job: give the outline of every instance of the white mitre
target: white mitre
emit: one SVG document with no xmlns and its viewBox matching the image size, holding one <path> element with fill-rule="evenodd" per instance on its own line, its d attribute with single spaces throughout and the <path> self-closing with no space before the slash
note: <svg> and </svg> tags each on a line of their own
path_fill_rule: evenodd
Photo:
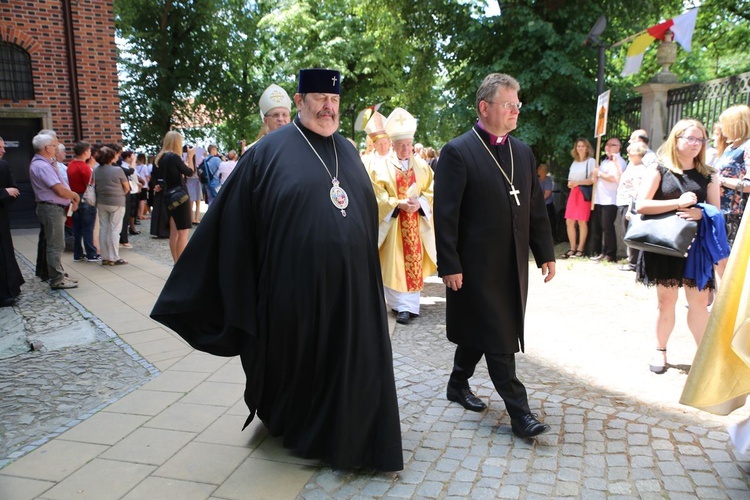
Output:
<svg viewBox="0 0 750 500">
<path fill-rule="evenodd" d="M 281 87 L 275 84 L 271 84 L 262 94 L 259 103 L 261 118 L 264 118 L 266 114 L 274 108 L 283 107 L 287 109 L 291 112 L 291 106 L 292 102 L 286 91 Z"/>
<path fill-rule="evenodd" d="M 402 108 L 396 108 L 389 116 L 385 125 L 385 130 L 391 140 L 409 139 L 413 139 L 417 128 L 417 120 L 409 112 Z"/>
</svg>

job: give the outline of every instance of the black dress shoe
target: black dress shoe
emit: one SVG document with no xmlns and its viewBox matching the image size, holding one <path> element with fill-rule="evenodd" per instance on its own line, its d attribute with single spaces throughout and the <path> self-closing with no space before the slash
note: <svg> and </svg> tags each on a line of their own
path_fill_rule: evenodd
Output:
<svg viewBox="0 0 750 500">
<path fill-rule="evenodd" d="M 523 415 L 523 416 L 517 419 L 513 419 L 511 423 L 512 430 L 515 435 L 521 438 L 531 438 L 546 432 L 550 430 L 550 426 L 542 423 L 537 419 L 535 414 L 530 414 Z"/>
<path fill-rule="evenodd" d="M 449 385 L 447 389 L 447 399 L 450 401 L 459 403 L 467 410 L 478 412 L 484 411 L 487 407 L 485 403 L 483 402 L 475 395 L 471 391 L 469 387 L 461 388 L 456 388 Z"/>
<path fill-rule="evenodd" d="M 18 300 L 14 297 L 10 297 L 10 298 L 3 299 L 0 303 L 0 307 L 11 307 L 15 305 L 17 301 Z"/>
<path fill-rule="evenodd" d="M 400 324 L 407 324 L 411 321 L 411 317 L 409 312 L 407 311 L 400 311 L 402 312 L 398 312 L 396 318 L 396 322 Z"/>
</svg>

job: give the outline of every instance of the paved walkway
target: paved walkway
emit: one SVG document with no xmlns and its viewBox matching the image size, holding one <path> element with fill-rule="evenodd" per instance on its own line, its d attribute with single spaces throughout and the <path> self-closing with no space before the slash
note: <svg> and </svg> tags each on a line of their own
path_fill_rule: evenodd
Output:
<svg viewBox="0 0 750 500">
<path fill-rule="evenodd" d="M 518 356 L 520 377 L 528 386 L 531 406 L 553 430 L 533 442 L 513 438 L 502 402 L 493 391 L 486 370 L 481 366 L 473 381 L 477 393 L 490 403 L 484 415 L 468 412 L 443 398 L 453 347 L 444 338 L 444 288 L 434 279 L 424 289 L 422 316 L 410 325 L 393 328 L 394 365 L 401 415 L 406 469 L 398 474 L 345 474 L 289 454 L 256 423 L 240 432 L 247 412 L 242 399 L 244 376 L 238 359 L 220 358 L 194 351 L 169 330 L 150 320 L 147 315 L 171 269 L 167 241 L 151 239 L 144 235 L 133 237 L 134 249 L 121 252 L 131 265 L 118 267 L 73 262 L 71 253 L 63 256 L 67 271 L 81 282 L 78 289 L 54 292 L 34 278 L 30 265 L 36 257 L 36 231 L 14 231 L 14 242 L 27 278 L 20 304 L 12 310 L 20 319 L 4 315 L 7 323 L 45 346 L 41 352 L 23 353 L 0 360 L 0 418 L 10 422 L 3 438 L 8 456 L 0 456 L 0 499 L 91 499 L 404 498 L 537 498 L 560 497 L 601 498 L 750 498 L 750 459 L 734 451 L 724 427 L 749 416 L 747 408 L 721 418 L 677 404 L 695 348 L 685 325 L 684 302 L 678 304 L 678 324 L 669 347 L 670 368 L 665 375 L 653 375 L 646 369 L 653 347 L 654 291 L 635 285 L 632 273 L 619 272 L 614 265 L 561 260 L 556 278 L 546 286 L 533 268 L 527 321 L 527 354 Z M 55 374 L 64 382 L 54 386 Z"/>
</svg>

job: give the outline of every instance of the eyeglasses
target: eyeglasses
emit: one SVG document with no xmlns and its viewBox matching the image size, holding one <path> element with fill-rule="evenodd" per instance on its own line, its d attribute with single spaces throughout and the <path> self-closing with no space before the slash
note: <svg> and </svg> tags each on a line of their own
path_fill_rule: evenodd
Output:
<svg viewBox="0 0 750 500">
<path fill-rule="evenodd" d="M 620 147 L 620 145 L 616 143 L 609 143 L 605 144 L 605 147 Z"/>
<path fill-rule="evenodd" d="M 507 110 L 508 109 L 515 108 L 520 111 L 521 108 L 523 104 L 522 102 L 515 102 L 517 103 L 510 102 L 506 102 L 504 103 L 498 103 L 499 106 Z M 491 104 L 495 103 L 492 101 L 487 101 L 490 105 Z"/>
<path fill-rule="evenodd" d="M 286 112 L 275 112 L 277 113 L 267 114 L 264 116 L 269 117 L 273 119 L 277 119 L 282 117 L 286 118 L 290 118 L 290 113 Z"/>
<path fill-rule="evenodd" d="M 689 145 L 704 144 L 708 142 L 707 139 L 690 136 L 678 136 L 678 138 L 684 139 Z"/>
</svg>

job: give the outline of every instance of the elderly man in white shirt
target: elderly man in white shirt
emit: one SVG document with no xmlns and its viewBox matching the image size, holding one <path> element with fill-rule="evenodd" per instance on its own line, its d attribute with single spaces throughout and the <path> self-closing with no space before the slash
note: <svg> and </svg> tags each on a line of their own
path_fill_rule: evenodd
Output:
<svg viewBox="0 0 750 500">
<path fill-rule="evenodd" d="M 618 138 L 609 138 L 606 142 L 605 147 L 606 159 L 602 161 L 600 166 L 593 170 L 596 181 L 594 187 L 594 199 L 595 207 L 591 217 L 591 232 L 593 255 L 592 260 L 613 262 L 617 261 L 617 239 L 615 229 L 615 222 L 617 215 L 617 207 L 616 202 L 617 190 L 621 175 L 626 165 L 624 160 L 619 154 L 621 144 Z"/>
</svg>

